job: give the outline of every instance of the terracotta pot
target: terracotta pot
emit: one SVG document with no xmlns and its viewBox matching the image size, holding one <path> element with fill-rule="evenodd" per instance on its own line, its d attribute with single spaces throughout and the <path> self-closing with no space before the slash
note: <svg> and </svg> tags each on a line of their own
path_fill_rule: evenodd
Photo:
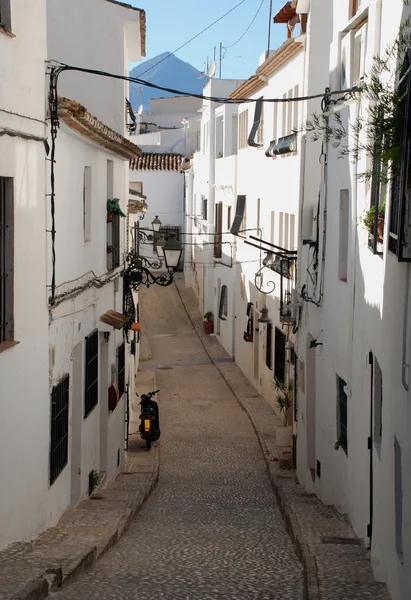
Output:
<svg viewBox="0 0 411 600">
<path fill-rule="evenodd" d="M 292 447 L 293 426 L 279 427 L 276 428 L 276 445 L 280 447 Z"/>
<path fill-rule="evenodd" d="M 378 226 L 377 231 L 378 233 L 377 238 L 379 243 L 383 243 L 384 228 L 385 216 L 383 215 L 379 215 L 378 218 Z"/>
<path fill-rule="evenodd" d="M 112 222 L 113 214 L 111 212 L 107 212 L 107 223 Z"/>
<path fill-rule="evenodd" d="M 131 330 L 133 331 L 137 331 L 137 332 L 141 331 L 141 324 L 138 322 L 133 322 L 131 326 Z"/>
<path fill-rule="evenodd" d="M 203 325 L 204 331 L 206 334 L 210 334 L 213 333 L 213 329 L 214 323 L 213 321 L 203 321 Z"/>
</svg>

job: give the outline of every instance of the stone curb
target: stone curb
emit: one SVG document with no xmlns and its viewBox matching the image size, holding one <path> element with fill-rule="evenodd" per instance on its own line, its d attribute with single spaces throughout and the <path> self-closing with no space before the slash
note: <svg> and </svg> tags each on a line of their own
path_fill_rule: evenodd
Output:
<svg viewBox="0 0 411 600">
<path fill-rule="evenodd" d="M 1 600 L 42 600 L 48 597 L 50 592 L 70 583 L 79 575 L 87 571 L 95 564 L 97 560 L 114 546 L 127 531 L 135 519 L 138 513 L 154 489 L 159 479 L 160 461 L 160 445 L 153 446 L 154 456 L 153 470 L 147 485 L 145 482 L 144 489 L 138 489 L 134 495 L 131 503 L 124 507 L 123 515 L 119 518 L 114 532 L 107 535 L 99 545 L 85 549 L 77 554 L 73 561 L 65 570 L 57 566 L 45 570 L 43 574 L 28 582 L 26 586 L 16 594 L 7 597 L 0 594 Z M 127 472 L 121 472 L 117 479 L 128 476 Z M 116 482 L 111 482 L 110 486 L 115 488 Z"/>
<path fill-rule="evenodd" d="M 211 353 L 208 348 L 201 330 L 192 318 L 190 314 L 187 306 L 181 294 L 177 284 L 174 285 L 181 300 L 187 315 L 201 342 L 207 355 L 212 363 L 216 368 L 237 401 L 242 410 L 246 413 L 252 425 L 255 432 L 264 457 L 272 486 L 288 531 L 304 569 L 305 595 L 305 600 L 320 600 L 319 584 L 318 579 L 315 558 L 311 553 L 307 544 L 303 542 L 296 516 L 291 506 L 286 501 L 282 488 L 281 483 L 274 472 L 274 467 L 269 458 L 269 454 L 263 434 L 259 430 L 258 426 L 241 397 L 230 382 L 229 382 L 220 366 L 215 362 Z M 266 401 L 261 397 L 264 402 Z"/>
</svg>

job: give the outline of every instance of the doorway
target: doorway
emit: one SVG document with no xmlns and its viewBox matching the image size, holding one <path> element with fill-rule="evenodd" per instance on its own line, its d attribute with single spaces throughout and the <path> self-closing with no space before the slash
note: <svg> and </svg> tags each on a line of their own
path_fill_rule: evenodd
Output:
<svg viewBox="0 0 411 600">
<path fill-rule="evenodd" d="M 253 314 L 252 316 L 254 325 L 254 333 L 253 337 L 254 343 L 254 378 L 257 384 L 259 384 L 259 362 L 260 346 L 259 329 L 260 323 L 259 325 L 258 318 L 260 317 L 260 313 L 252 308 Z"/>
</svg>

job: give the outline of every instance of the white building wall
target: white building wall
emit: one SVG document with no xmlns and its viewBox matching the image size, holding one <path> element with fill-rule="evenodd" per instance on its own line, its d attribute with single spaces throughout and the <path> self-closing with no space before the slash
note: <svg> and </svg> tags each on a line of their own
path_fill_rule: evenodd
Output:
<svg viewBox="0 0 411 600">
<path fill-rule="evenodd" d="M 299 331 L 298 355 L 304 361 L 305 387 L 299 394 L 298 451 L 298 477 L 309 491 L 314 491 L 324 502 L 336 505 L 339 510 L 348 514 L 356 532 L 368 545 L 367 526 L 370 522 L 370 483 L 371 457 L 367 445 L 372 431 L 370 350 L 380 365 L 383 384 L 382 444 L 380 450 L 372 443 L 373 505 L 371 556 L 376 578 L 387 581 L 393 600 L 404 600 L 409 597 L 411 588 L 408 565 L 411 553 L 409 479 L 410 442 L 407 434 L 409 395 L 402 382 L 402 363 L 408 364 L 410 351 L 407 295 L 409 291 L 408 266 L 400 262 L 388 251 L 388 219 L 386 215 L 383 257 L 374 255 L 368 247 L 368 235 L 358 220 L 370 204 L 370 187 L 357 179 L 357 172 L 364 170 L 364 159 L 357 165 L 350 164 L 350 160 L 338 158 L 337 152 L 329 146 L 327 158 L 328 164 L 327 187 L 321 191 L 320 233 L 324 223 L 323 213 L 326 202 L 327 216 L 323 296 L 320 308 L 305 303 Z M 309 31 L 310 49 L 308 79 L 313 93 L 314 81 L 319 92 L 328 78 L 334 90 L 337 86 L 341 66 L 338 52 L 340 31 L 348 25 L 348 3 L 318 1 L 312 3 Z M 407 13 L 402 2 L 372 1 L 362 3 L 363 17 L 368 16 L 366 70 L 370 68 L 374 53 L 383 52 L 397 35 L 400 23 Z M 340 192 L 343 188 L 349 192 L 349 214 L 348 271 L 347 282 L 339 281 L 339 262 Z M 348 410 L 348 453 L 334 449 L 337 433 L 337 404 L 336 373 L 347 382 Z M 403 556 L 397 555 L 395 543 L 396 523 L 394 438 L 400 443 L 402 456 Z M 319 154 L 315 145 L 307 141 L 304 205 L 313 204 L 309 198 L 320 190 L 321 169 L 312 164 Z M 309 296 L 316 294 L 304 273 L 313 255 L 304 247 L 301 253 L 301 284 L 306 283 Z M 353 120 L 360 110 L 366 115 L 366 103 L 357 102 L 340 112 L 343 121 Z M 308 349 L 310 339 L 318 337 L 323 344 L 315 349 Z M 313 474 L 318 460 L 321 464 L 321 478 Z M 314 398 L 308 398 L 315 374 Z M 320 265 L 322 256 L 322 246 L 320 242 Z M 409 375 L 405 370 L 405 385 Z"/>
<path fill-rule="evenodd" d="M 47 311 L 46 248 L 45 238 L 47 201 L 45 194 L 46 153 L 42 142 L 4 135 L 0 137 L 0 176 L 13 178 L 14 205 L 14 338 L 16 345 L 9 347 L 0 343 L 0 403 L 2 414 L 0 425 L 0 469 L 1 491 L 0 514 L 0 549 L 17 540 L 30 538 L 48 526 L 51 521 L 48 506 L 50 496 L 48 485 L 49 419 L 50 403 L 48 385 L 48 315 Z M 2 74 L 0 90 L 0 108 L 12 113 L 0 112 L 0 128 L 35 136 L 46 137 L 44 62 L 46 58 L 46 23 L 45 2 L 40 1 L 30 6 L 23 0 L 13 0 L 11 26 L 13 37 L 0 32 L 0 70 Z M 40 120 L 30 120 L 14 113 Z"/>
<path fill-rule="evenodd" d="M 129 61 L 139 61 L 141 57 L 141 47 L 139 17 L 139 12 L 105 0 L 89 0 L 85 3 L 81 0 L 47 0 L 48 49 L 48 57 L 72 66 L 92 69 L 129 76 Z M 125 98 L 129 96 L 129 86 L 127 82 L 85 73 L 71 72 L 64 73 L 60 76 L 58 90 L 60 95 L 79 101 L 96 117 L 119 133 L 125 135 Z"/>
</svg>

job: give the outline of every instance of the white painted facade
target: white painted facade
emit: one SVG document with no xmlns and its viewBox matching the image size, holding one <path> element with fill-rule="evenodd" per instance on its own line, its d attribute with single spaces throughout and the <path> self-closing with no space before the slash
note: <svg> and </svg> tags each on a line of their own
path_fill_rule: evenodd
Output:
<svg viewBox="0 0 411 600">
<path fill-rule="evenodd" d="M 0 68 L 2 75 L 0 94 L 0 127 L 7 135 L 0 135 L 0 178 L 12 179 L 13 253 L 6 261 L 6 271 L 13 260 L 13 333 L 0 337 L 0 399 L 3 415 L 0 431 L 0 472 L 2 495 L 0 506 L 0 550 L 16 541 L 30 539 L 56 523 L 66 508 L 74 505 L 89 492 L 89 476 L 92 471 L 104 474 L 106 481 L 114 479 L 123 465 L 125 437 L 125 393 L 111 413 L 108 404 L 108 388 L 118 377 L 117 349 L 123 340 L 123 332 L 100 322 L 100 316 L 109 309 L 123 310 L 122 264 L 113 270 L 107 257 L 107 246 L 110 242 L 107 221 L 107 198 L 117 196 L 126 214 L 129 193 L 128 160 L 90 141 L 70 128 L 61 120 L 57 138 L 55 172 L 55 284 L 56 302 L 50 307 L 52 272 L 50 173 L 44 141 L 50 142 L 46 119 L 48 80 L 45 76 L 45 60 L 56 57 L 61 42 L 60 60 L 76 63 L 76 56 L 82 56 L 90 68 L 93 51 L 103 46 L 117 72 L 128 72 L 128 58 L 140 58 L 139 12 L 103 0 L 73 7 L 73 3 L 39 1 L 29 6 L 20 0 L 12 0 L 10 32 L 0 28 Z M 124 103 L 125 89 L 109 85 L 99 99 L 99 87 L 89 80 L 80 82 L 74 77 L 59 88 L 59 94 L 78 100 L 90 97 L 94 114 L 103 115 L 121 133 L 125 132 Z M 50 477 L 52 438 L 53 390 L 66 374 L 69 378 L 67 438 L 67 458 L 53 482 Z M 85 418 L 84 409 L 85 381 L 85 337 L 96 329 L 98 333 L 98 403 Z M 124 374 L 132 395 L 134 388 L 134 375 L 138 362 L 138 348 L 132 357 L 126 344 Z M 121 262 L 126 252 L 126 218 L 120 228 Z M 10 194 L 2 192 L 1 202 L 10 202 Z M 84 36 L 74 32 L 74 26 L 84 28 Z M 57 437 L 65 431 L 65 424 L 57 431 Z M 118 112 L 113 108 L 118 98 Z"/>
<path fill-rule="evenodd" d="M 368 233 L 358 220 L 370 206 L 371 186 L 357 179 L 357 174 L 365 169 L 365 156 L 356 164 L 345 158 L 340 158 L 331 144 L 324 146 L 321 159 L 321 145 L 306 140 L 305 177 L 301 200 L 303 228 L 299 246 L 299 292 L 305 284 L 305 293 L 320 305 L 304 302 L 298 335 L 299 374 L 297 440 L 297 467 L 299 480 L 309 492 L 314 492 L 327 504 L 333 504 L 349 517 L 357 534 L 371 549 L 371 560 L 377 580 L 386 581 L 393 600 L 407 600 L 411 593 L 410 563 L 411 557 L 411 530 L 409 404 L 410 325 L 409 320 L 409 264 L 400 262 L 388 248 L 389 217 L 392 194 L 388 192 L 383 244 L 379 248 L 382 254 L 373 254 L 368 245 Z M 308 93 L 320 93 L 329 85 L 332 90 L 340 89 L 342 73 L 342 47 L 347 48 L 347 62 L 355 50 L 346 43 L 350 36 L 363 35 L 362 53 L 365 71 L 369 71 L 375 54 L 381 55 L 398 34 L 399 26 L 410 13 L 400 0 L 366 0 L 361 3 L 358 14 L 349 20 L 349 1 L 312 0 L 309 19 L 306 79 Z M 347 452 L 333 449 L 339 434 L 339 393 L 337 389 L 337 375 L 343 380 L 347 403 Z M 317 272 L 313 267 L 313 249 L 302 243 L 302 238 L 315 240 L 316 234 L 309 222 L 317 213 L 319 198 L 319 251 Z M 366 119 L 368 105 L 360 99 L 339 110 L 344 123 L 352 122 L 360 110 Z M 318 101 L 310 101 L 307 107 L 307 115 L 319 109 Z M 378 419 L 380 391 L 382 395 L 382 416 Z M 365 21 L 368 27 L 358 34 L 359 24 Z M 314 348 L 309 347 L 312 339 L 321 344 Z M 376 374 L 380 368 L 382 382 Z"/>
<path fill-rule="evenodd" d="M 129 75 L 129 61 L 140 61 L 142 55 L 141 12 L 125 4 L 110 0 L 74 0 L 70 2 L 66 0 L 47 0 L 48 39 L 48 58 L 73 66 L 97 70 L 119 75 Z M 59 79 L 59 95 L 75 99 L 85 106 L 97 118 L 123 136 L 126 132 L 125 98 L 129 98 L 129 86 L 128 82 L 90 74 L 70 71 L 62 74 Z"/>
<path fill-rule="evenodd" d="M 14 300 L 13 304 L 15 345 L 8 347 L 7 343 L 0 343 L 0 403 L 2 415 L 0 426 L 0 469 L 1 491 L 0 514 L 0 550 L 15 540 L 29 537 L 52 523 L 53 519 L 49 509 L 51 497 L 48 485 L 49 439 L 48 328 L 46 264 L 46 221 L 47 201 L 45 196 L 46 154 L 43 142 L 0 135 L 0 177 L 12 178 L 14 225 Z M 23 0 L 13 0 L 11 26 L 12 35 L 0 29 L 0 110 L 0 131 L 11 130 L 15 133 L 43 138 L 48 135 L 45 121 L 45 89 L 44 62 L 47 58 L 46 45 L 46 0 L 28 4 Z"/>
<path fill-rule="evenodd" d="M 52 486 L 57 502 L 57 510 L 61 513 L 68 506 L 75 506 L 89 491 L 89 474 L 92 470 L 105 473 L 107 482 L 114 479 L 121 470 L 124 462 L 125 416 L 125 392 L 113 412 L 108 411 L 108 387 L 118 380 L 117 350 L 124 341 L 123 332 L 101 322 L 99 317 L 110 309 L 123 313 L 123 285 L 120 273 L 123 267 L 126 248 L 126 218 L 121 218 L 120 234 L 121 266 L 114 271 L 108 270 L 107 245 L 107 198 L 120 198 L 122 211 L 127 214 L 128 190 L 128 164 L 121 158 L 79 136 L 63 123 L 57 139 L 56 166 L 56 307 L 51 309 L 49 330 L 51 362 L 50 367 L 50 385 L 55 387 L 66 374 L 70 376 L 71 423 L 70 431 L 69 460 L 67 466 Z M 89 415 L 85 417 L 85 338 L 97 329 L 99 333 L 99 384 L 98 403 Z M 126 343 L 126 362 L 125 381 L 133 393 L 134 383 L 133 361 Z M 87 234 L 83 221 L 83 188 L 86 176 L 90 178 L 86 184 L 89 201 L 87 220 L 91 225 Z M 102 287 L 92 285 L 77 295 L 70 293 L 74 289 L 96 280 L 96 276 L 106 283 Z M 60 301 L 64 293 L 69 293 L 68 299 Z M 105 340 L 105 333 L 109 335 L 109 341 Z"/>
<path fill-rule="evenodd" d="M 214 331 L 222 344 L 259 392 L 275 406 L 273 386 L 275 328 L 285 335 L 287 350 L 287 365 L 290 360 L 290 351 L 295 341 L 292 322 L 285 324 L 280 317 L 280 275 L 268 268 L 262 268 L 265 253 L 245 243 L 246 239 L 257 245 L 259 240 L 251 240 L 250 235 L 291 251 L 297 251 L 299 219 L 300 174 L 302 161 L 301 140 L 297 141 L 296 151 L 276 158 L 267 157 L 265 153 L 271 142 L 287 135 L 302 122 L 303 108 L 301 103 L 291 110 L 291 103 L 278 107 L 268 103 L 264 104 L 262 123 L 261 147 L 249 147 L 246 142 L 254 121 L 255 103 L 220 106 L 211 115 L 209 103 L 204 101 L 200 152 L 194 154 L 192 167 L 186 171 L 187 213 L 186 229 L 196 234 L 190 258 L 186 259 L 186 284 L 192 287 L 197 294 L 201 313 L 212 311 L 214 316 Z M 304 92 L 304 36 L 298 39 L 302 44 L 293 56 L 278 65 L 250 99 L 282 97 L 292 91 L 293 95 Z M 215 208 L 220 202 L 222 206 L 222 258 L 213 258 L 213 241 L 215 229 Z M 229 232 L 236 214 L 237 198 L 240 194 L 246 196 L 246 207 L 242 227 L 246 230 L 236 237 Z M 244 338 L 248 320 L 247 308 L 252 302 L 253 322 L 253 342 L 247 342 Z M 268 326 L 257 322 L 265 305 L 268 309 L 271 326 L 271 353 Z M 219 316 L 222 285 L 227 287 L 227 314 L 223 313 Z M 228 96 L 242 82 L 237 82 L 231 90 L 215 91 L 205 88 L 205 95 Z M 270 292 L 274 283 L 274 292 L 262 294 L 256 286 L 255 277 L 261 267 L 262 291 Z M 286 290 L 291 293 L 295 279 L 283 279 Z M 285 368 L 289 378 L 294 376 L 291 365 Z M 217 86 L 222 82 L 211 80 Z M 204 215 L 206 201 L 208 214 Z"/>
</svg>

